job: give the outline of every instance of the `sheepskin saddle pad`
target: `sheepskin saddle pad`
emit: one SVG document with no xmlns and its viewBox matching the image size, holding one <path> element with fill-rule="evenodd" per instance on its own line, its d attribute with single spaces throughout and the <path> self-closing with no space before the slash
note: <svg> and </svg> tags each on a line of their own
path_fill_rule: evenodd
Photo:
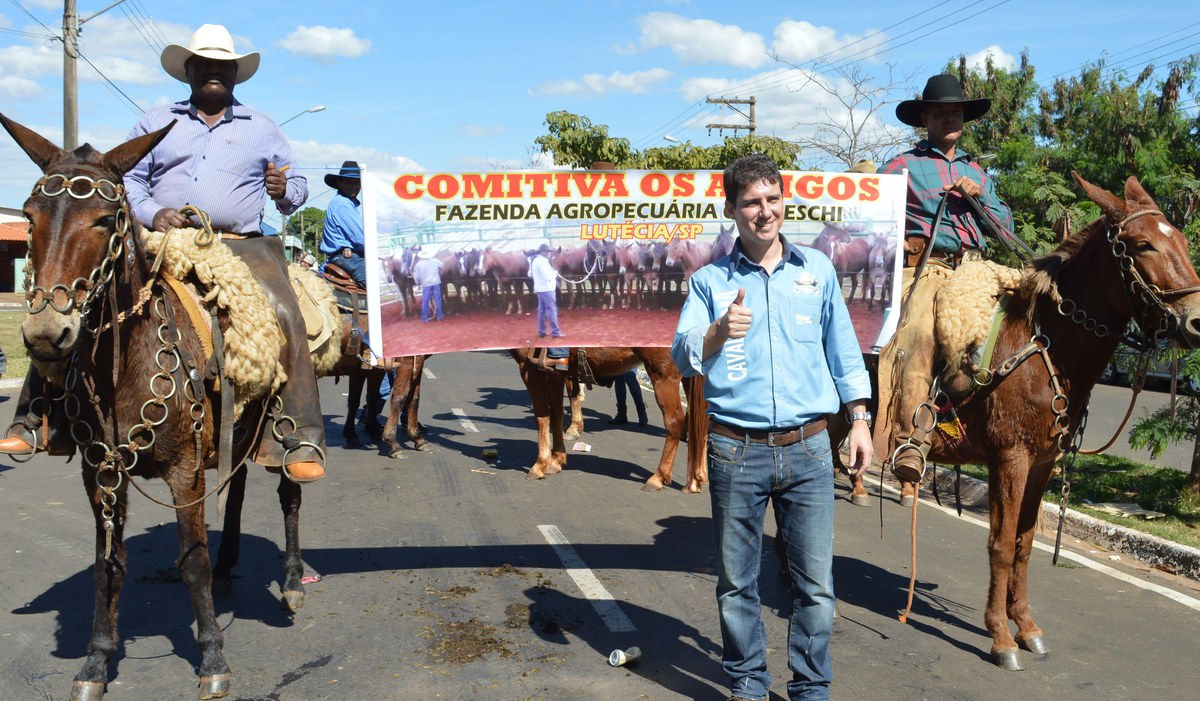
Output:
<svg viewBox="0 0 1200 701">
<path fill-rule="evenodd" d="M 327 376 L 333 372 L 342 355 L 342 319 L 337 301 L 331 288 L 324 278 L 313 270 L 294 263 L 288 266 L 288 273 L 304 319 L 315 373 L 319 377 Z"/>
<path fill-rule="evenodd" d="M 285 340 L 274 311 L 261 285 L 250 271 L 249 266 L 218 238 L 205 247 L 194 242 L 201 229 L 171 229 L 169 234 L 153 231 L 142 231 L 146 247 L 153 256 L 162 255 L 161 273 L 193 285 L 205 306 L 211 310 L 214 304 L 221 315 L 229 320 L 229 329 L 223 333 L 226 375 L 235 391 L 235 412 L 238 416 L 246 403 L 276 392 L 288 377 L 279 359 Z"/>
<path fill-rule="evenodd" d="M 952 394 L 962 393 L 970 389 L 973 376 L 981 369 L 990 332 L 1000 299 L 1018 288 L 1022 272 L 988 261 L 971 261 L 962 264 L 938 287 L 935 298 L 935 333 L 939 359 L 944 361 L 943 386 Z"/>
</svg>

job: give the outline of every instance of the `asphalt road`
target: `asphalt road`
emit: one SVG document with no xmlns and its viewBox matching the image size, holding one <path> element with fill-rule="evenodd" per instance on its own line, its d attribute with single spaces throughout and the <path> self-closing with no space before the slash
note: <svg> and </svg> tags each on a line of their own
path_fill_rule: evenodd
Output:
<svg viewBox="0 0 1200 701">
<path fill-rule="evenodd" d="M 537 483 L 523 479 L 535 453 L 533 422 L 513 363 L 505 355 L 477 353 L 433 357 L 424 386 L 422 419 L 436 451 L 392 460 L 372 449 L 348 450 L 339 447 L 344 384 L 320 384 L 332 447 L 329 477 L 305 489 L 302 530 L 308 574 L 316 576 L 303 609 L 292 615 L 277 608 L 282 536 L 273 478 L 258 468 L 251 475 L 241 563 L 234 593 L 217 599 L 236 699 L 454 699 L 495 700 L 724 699 L 708 496 L 680 493 L 685 459 L 678 457 L 675 488 L 658 493 L 640 492 L 662 445 L 661 416 L 652 407 L 650 428 L 608 428 L 613 394 L 597 388 L 586 402 L 589 452 L 572 452 L 567 471 Z M 982 616 L 986 585 L 985 529 L 976 514 L 959 518 L 926 502 L 919 507 L 917 595 L 908 624 L 898 622 L 909 577 L 909 512 L 889 496 L 880 509 L 852 507 L 839 487 L 835 563 L 840 612 L 833 641 L 836 699 L 1057 699 L 1086 701 L 1195 698 L 1200 676 L 1191 654 L 1200 642 L 1200 586 L 1069 543 L 1073 557 L 1096 564 L 1052 567 L 1048 552 L 1036 551 L 1030 570 L 1031 605 L 1053 651 L 1043 659 L 1025 655 L 1026 672 L 1005 672 L 990 664 Z M 28 465 L 0 462 L 0 549 L 5 567 L 0 593 L 0 699 L 65 699 L 85 653 L 91 618 L 92 525 L 75 464 L 40 456 Z M 130 576 L 122 599 L 122 644 L 106 699 L 194 698 L 198 656 L 185 589 L 165 573 L 178 553 L 172 513 L 133 493 L 128 536 Z M 761 581 L 776 699 L 785 699 L 787 599 L 767 553 Z M 643 659 L 620 669 L 607 665 L 610 650 L 640 646 Z M 12 390 L 1 396 L 0 415 L 12 411 Z M 498 450 L 495 461 L 480 458 L 485 447 Z"/>
</svg>

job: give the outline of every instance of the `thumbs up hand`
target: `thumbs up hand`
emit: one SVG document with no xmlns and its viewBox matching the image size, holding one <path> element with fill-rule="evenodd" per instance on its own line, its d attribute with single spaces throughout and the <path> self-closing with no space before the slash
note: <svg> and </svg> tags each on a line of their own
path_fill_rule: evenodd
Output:
<svg viewBox="0 0 1200 701">
<path fill-rule="evenodd" d="M 736 339 L 745 337 L 752 321 L 752 310 L 744 305 L 745 289 L 740 287 L 737 295 L 720 320 L 728 338 Z"/>
<path fill-rule="evenodd" d="M 269 197 L 273 200 L 280 200 L 286 195 L 287 179 L 284 173 L 290 166 L 285 166 L 281 169 L 276 169 L 275 163 L 269 162 L 264 175 L 265 188 Z"/>
</svg>

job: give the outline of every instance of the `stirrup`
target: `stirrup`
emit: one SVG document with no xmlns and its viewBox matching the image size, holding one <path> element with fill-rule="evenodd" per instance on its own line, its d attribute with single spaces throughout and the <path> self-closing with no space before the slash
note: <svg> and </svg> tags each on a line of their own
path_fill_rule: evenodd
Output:
<svg viewBox="0 0 1200 701">
<path fill-rule="evenodd" d="M 918 444 L 911 442 L 911 438 L 902 443 L 891 453 L 890 462 L 892 474 L 899 480 L 919 485 L 927 470 L 927 460 L 925 450 Z M 911 473 L 911 465 L 898 465 L 897 460 L 900 453 L 906 450 L 910 450 L 918 456 L 920 467 L 915 476 Z M 906 473 L 901 474 L 898 468 Z"/>
</svg>

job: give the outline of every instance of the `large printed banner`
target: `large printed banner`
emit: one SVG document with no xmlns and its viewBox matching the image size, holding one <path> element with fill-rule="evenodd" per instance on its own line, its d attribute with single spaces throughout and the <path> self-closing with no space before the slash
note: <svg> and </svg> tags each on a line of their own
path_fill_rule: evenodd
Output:
<svg viewBox="0 0 1200 701">
<path fill-rule="evenodd" d="M 367 260 L 380 262 L 368 266 L 370 345 L 379 357 L 534 346 L 670 346 L 690 277 L 695 270 L 729 253 L 738 232 L 725 214 L 721 171 L 511 171 L 480 173 L 401 173 L 364 171 L 363 190 Z M 781 232 L 789 242 L 822 250 L 835 264 L 863 352 L 877 350 L 890 334 L 900 282 L 898 248 L 903 230 L 906 178 L 902 175 L 811 172 L 784 172 L 785 223 Z M 534 295 L 531 268 L 542 247 L 559 279 L 554 295 Z M 558 338 L 545 317 L 550 304 L 557 305 Z M 539 328 L 539 303 L 544 311 Z"/>
</svg>

